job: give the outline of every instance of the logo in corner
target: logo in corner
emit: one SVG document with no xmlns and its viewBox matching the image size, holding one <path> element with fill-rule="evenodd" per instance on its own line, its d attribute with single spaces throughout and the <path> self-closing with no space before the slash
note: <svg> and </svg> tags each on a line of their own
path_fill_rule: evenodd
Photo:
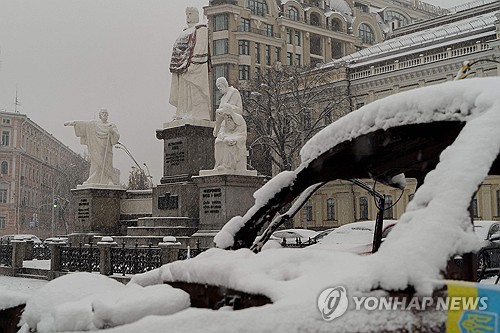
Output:
<svg viewBox="0 0 500 333">
<path fill-rule="evenodd" d="M 348 305 L 347 290 L 342 286 L 338 286 L 331 288 L 326 289 L 318 296 L 318 307 L 325 321 L 330 321 L 343 315 L 347 311 Z"/>
</svg>

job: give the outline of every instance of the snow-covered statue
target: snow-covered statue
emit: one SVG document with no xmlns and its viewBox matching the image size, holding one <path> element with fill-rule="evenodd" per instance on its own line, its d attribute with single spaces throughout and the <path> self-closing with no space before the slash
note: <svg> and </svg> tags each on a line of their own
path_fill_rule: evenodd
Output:
<svg viewBox="0 0 500 333">
<path fill-rule="evenodd" d="M 242 116 L 242 101 L 239 91 L 235 88 L 229 85 L 227 81 L 223 76 L 216 80 L 216 86 L 222 94 L 221 102 L 219 107 L 216 111 L 216 124 L 214 129 L 215 143 L 215 170 L 227 170 L 242 171 L 246 170 L 246 150 L 247 128 L 246 122 Z"/>
<path fill-rule="evenodd" d="M 113 147 L 118 141 L 120 136 L 115 124 L 108 122 L 108 113 L 107 109 L 102 108 L 99 113 L 99 120 L 83 121 L 71 121 L 64 124 L 66 126 L 73 126 L 77 137 L 79 137 L 82 144 L 87 146 L 90 160 L 90 170 L 88 179 L 82 185 L 115 185 L 113 179 L 114 174 L 113 161 Z"/>
<path fill-rule="evenodd" d="M 199 10 L 195 7 L 188 7 L 186 10 L 186 20 L 188 27 L 184 29 L 174 44 L 171 58 L 170 69 L 172 76 L 170 95 L 169 103 L 177 108 L 176 111 L 175 119 L 203 119 L 210 120 L 209 68 L 208 33 L 208 27 L 204 24 L 199 24 Z"/>
</svg>

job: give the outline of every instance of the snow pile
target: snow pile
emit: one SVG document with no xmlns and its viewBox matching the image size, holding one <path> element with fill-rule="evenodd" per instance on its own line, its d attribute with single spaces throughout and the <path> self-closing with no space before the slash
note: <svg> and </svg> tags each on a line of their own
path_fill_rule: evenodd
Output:
<svg viewBox="0 0 500 333">
<path fill-rule="evenodd" d="M 189 307 L 190 303 L 188 295 L 181 290 L 162 284 L 144 288 L 136 284 L 126 285 L 101 275 L 88 273 L 74 273 L 53 280 L 37 291 L 28 301 L 20 322 L 26 330 L 31 329 L 41 333 L 50 332 L 81 331 L 94 330 L 122 325 L 136 321 L 148 315 L 168 315 Z"/>
<path fill-rule="evenodd" d="M 2 288 L 0 288 L 0 311 L 11 308 L 21 305 L 25 304 L 28 299 L 29 299 L 30 295 L 22 292 L 5 290 Z"/>
</svg>

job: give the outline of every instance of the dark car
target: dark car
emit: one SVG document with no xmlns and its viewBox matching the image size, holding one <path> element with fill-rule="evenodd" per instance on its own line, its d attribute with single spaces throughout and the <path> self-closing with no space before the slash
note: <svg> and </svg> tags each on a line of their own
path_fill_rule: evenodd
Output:
<svg viewBox="0 0 500 333">
<path fill-rule="evenodd" d="M 482 246 L 477 255 L 478 271 L 484 275 L 488 275 L 492 273 L 498 273 L 498 269 L 500 269 L 500 221 L 474 221 L 474 231 L 477 236 L 482 242 Z"/>
</svg>

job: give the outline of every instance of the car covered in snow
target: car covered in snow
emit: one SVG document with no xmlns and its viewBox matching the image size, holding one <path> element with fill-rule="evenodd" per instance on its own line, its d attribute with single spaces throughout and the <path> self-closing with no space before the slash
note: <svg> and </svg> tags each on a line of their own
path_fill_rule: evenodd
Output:
<svg viewBox="0 0 500 333">
<path fill-rule="evenodd" d="M 492 332 L 499 327 L 500 288 L 475 283 L 476 255 L 482 245 L 474 233 L 469 206 L 479 186 L 488 174 L 500 175 L 500 93 L 500 77 L 469 79 L 434 85 L 396 94 L 368 104 L 336 121 L 315 135 L 302 149 L 300 167 L 278 174 L 254 194 L 255 203 L 244 215 L 232 218 L 215 237 L 216 248 L 207 250 L 193 259 L 173 262 L 152 271 L 134 276 L 127 286 L 112 285 L 98 290 L 96 282 L 82 284 L 63 277 L 50 282 L 28 301 L 20 322 L 26 330 L 42 332 L 106 329 L 110 332 L 163 332 L 170 327 L 177 332 L 442 332 L 470 332 L 469 328 L 485 327 L 484 331 Z M 275 248 L 259 251 L 278 226 L 297 211 L 313 192 L 329 181 L 370 178 L 392 186 L 401 187 L 405 176 L 417 179 L 418 186 L 413 199 L 376 252 L 368 256 L 342 251 L 327 251 L 310 247 L 302 249 Z M 458 274 L 450 275 L 450 263 L 455 255 L 463 256 L 463 266 Z M 382 237 L 382 220 L 378 218 L 375 233 Z M 96 279 L 95 274 L 80 275 L 81 280 Z M 467 296 L 476 306 L 464 303 Z M 450 277 L 471 282 L 452 281 Z"/>
<path fill-rule="evenodd" d="M 284 229 L 274 232 L 272 235 L 272 239 L 279 241 L 284 244 L 290 244 L 305 243 L 312 240 L 316 236 L 318 235 L 318 232 L 313 230 L 307 229 Z"/>
<path fill-rule="evenodd" d="M 372 253 L 376 221 L 363 221 L 359 222 L 348 223 L 337 228 L 331 232 L 316 244 L 311 245 L 311 248 L 320 249 L 351 252 L 364 255 Z M 396 224 L 397 220 L 383 220 L 382 238 L 385 238 Z"/>
</svg>

